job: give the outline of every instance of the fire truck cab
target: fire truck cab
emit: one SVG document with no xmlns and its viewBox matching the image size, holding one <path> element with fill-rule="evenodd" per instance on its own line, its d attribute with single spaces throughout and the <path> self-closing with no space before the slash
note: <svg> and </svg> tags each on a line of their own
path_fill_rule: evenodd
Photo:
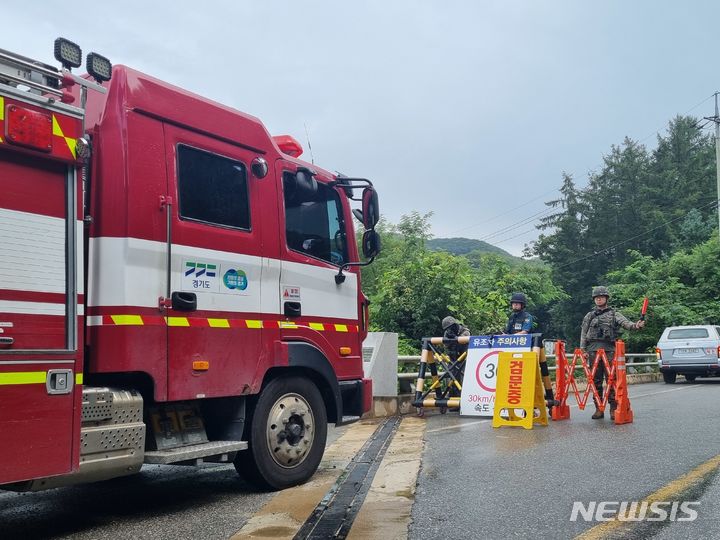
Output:
<svg viewBox="0 0 720 540">
<path fill-rule="evenodd" d="M 368 329 L 368 302 L 361 290 L 359 267 L 371 263 L 381 247 L 374 228 L 379 216 L 377 195 L 370 181 L 334 174 L 299 159 L 303 148 L 290 136 L 272 137 L 258 119 L 92 54 L 86 59 L 87 76 L 79 77 L 70 72 L 81 64 L 80 48 L 60 38 L 54 46 L 60 69 L 0 49 L 0 339 L 0 489 L 36 490 L 136 473 L 145 464 L 233 462 L 241 475 L 262 488 L 279 489 L 306 481 L 315 472 L 323 454 L 328 423 L 343 424 L 356 420 L 372 406 L 371 381 L 363 378 L 362 343 Z M 359 262 L 352 216 L 363 222 L 362 251 L 368 262 Z"/>
</svg>

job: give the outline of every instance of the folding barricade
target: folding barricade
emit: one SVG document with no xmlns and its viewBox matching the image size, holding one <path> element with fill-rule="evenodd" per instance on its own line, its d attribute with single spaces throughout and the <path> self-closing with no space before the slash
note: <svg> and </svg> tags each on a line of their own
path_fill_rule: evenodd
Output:
<svg viewBox="0 0 720 540">
<path fill-rule="evenodd" d="M 423 416 L 425 407 L 439 407 L 442 414 L 446 413 L 449 408 L 459 408 L 462 388 L 462 380 L 467 350 L 454 358 L 450 356 L 447 345 L 453 344 L 460 345 L 468 345 L 470 336 L 461 336 L 450 339 L 440 337 L 422 338 L 422 350 L 415 395 L 413 404 L 417 409 L 418 416 Z M 426 391 L 424 388 L 428 366 L 431 374 L 431 383 Z M 444 369 L 444 373 L 439 376 L 438 364 Z M 439 346 L 444 346 L 444 350 L 440 350 Z M 456 391 L 458 395 L 452 395 Z M 434 397 L 429 396 L 434 393 Z"/>
<path fill-rule="evenodd" d="M 555 346 L 556 360 L 556 400 L 560 403 L 552 409 L 552 420 L 562 420 L 570 418 L 570 410 L 567 401 L 571 390 L 574 395 L 580 410 L 584 409 L 591 394 L 599 409 L 604 412 L 608 402 L 611 388 L 615 390 L 616 406 L 614 424 L 632 423 L 633 419 L 633 413 L 630 403 L 627 388 L 625 353 L 625 343 L 617 339 L 614 358 L 611 365 L 603 349 L 598 350 L 591 368 L 588 364 L 588 355 L 578 348 L 574 351 L 572 361 L 568 362 L 565 351 L 565 342 L 557 341 Z M 601 401 L 598 392 L 594 382 L 594 376 L 601 362 L 607 372 L 607 385 Z M 577 367 L 581 367 L 587 379 L 587 387 L 581 396 L 574 374 Z"/>
</svg>

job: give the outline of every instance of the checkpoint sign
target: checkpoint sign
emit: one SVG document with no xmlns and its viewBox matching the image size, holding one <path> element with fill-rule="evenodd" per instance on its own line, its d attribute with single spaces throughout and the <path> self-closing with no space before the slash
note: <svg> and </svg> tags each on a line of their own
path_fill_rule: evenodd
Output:
<svg viewBox="0 0 720 540">
<path fill-rule="evenodd" d="M 464 416 L 483 416 L 492 417 L 494 412 L 495 394 L 497 379 L 498 354 L 502 351 L 514 352 L 531 351 L 533 335 L 529 334 L 515 335 L 476 336 L 470 337 L 462 387 L 460 414 Z"/>
</svg>

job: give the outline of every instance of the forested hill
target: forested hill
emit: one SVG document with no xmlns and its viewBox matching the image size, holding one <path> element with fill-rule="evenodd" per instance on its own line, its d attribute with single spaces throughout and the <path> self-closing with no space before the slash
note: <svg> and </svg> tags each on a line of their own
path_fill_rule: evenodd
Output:
<svg viewBox="0 0 720 540">
<path fill-rule="evenodd" d="M 453 238 L 434 238 L 427 240 L 426 244 L 429 249 L 435 251 L 446 251 L 455 255 L 465 255 L 473 251 L 478 251 L 484 253 L 491 253 L 496 254 L 510 258 L 514 258 L 512 255 L 502 249 L 480 240 L 458 237 Z"/>
</svg>

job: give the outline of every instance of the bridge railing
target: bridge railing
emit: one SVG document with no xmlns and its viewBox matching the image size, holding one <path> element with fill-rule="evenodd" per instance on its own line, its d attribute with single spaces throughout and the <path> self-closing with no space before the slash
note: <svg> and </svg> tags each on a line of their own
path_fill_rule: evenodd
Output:
<svg viewBox="0 0 720 540">
<path fill-rule="evenodd" d="M 639 373 L 633 368 L 643 368 L 640 373 L 658 372 L 658 365 L 655 353 L 626 353 L 627 374 Z M 403 366 L 415 364 L 419 364 L 420 360 L 420 355 L 400 355 L 398 358 L 398 381 L 415 381 L 418 377 L 418 372 L 405 372 L 401 371 Z M 548 361 L 553 361 L 556 357 L 553 355 L 547 355 Z M 556 366 L 553 365 L 548 367 L 551 372 L 556 371 Z M 576 366 L 575 370 L 582 370 L 582 366 Z M 654 359 L 649 362 L 648 359 Z"/>
</svg>

